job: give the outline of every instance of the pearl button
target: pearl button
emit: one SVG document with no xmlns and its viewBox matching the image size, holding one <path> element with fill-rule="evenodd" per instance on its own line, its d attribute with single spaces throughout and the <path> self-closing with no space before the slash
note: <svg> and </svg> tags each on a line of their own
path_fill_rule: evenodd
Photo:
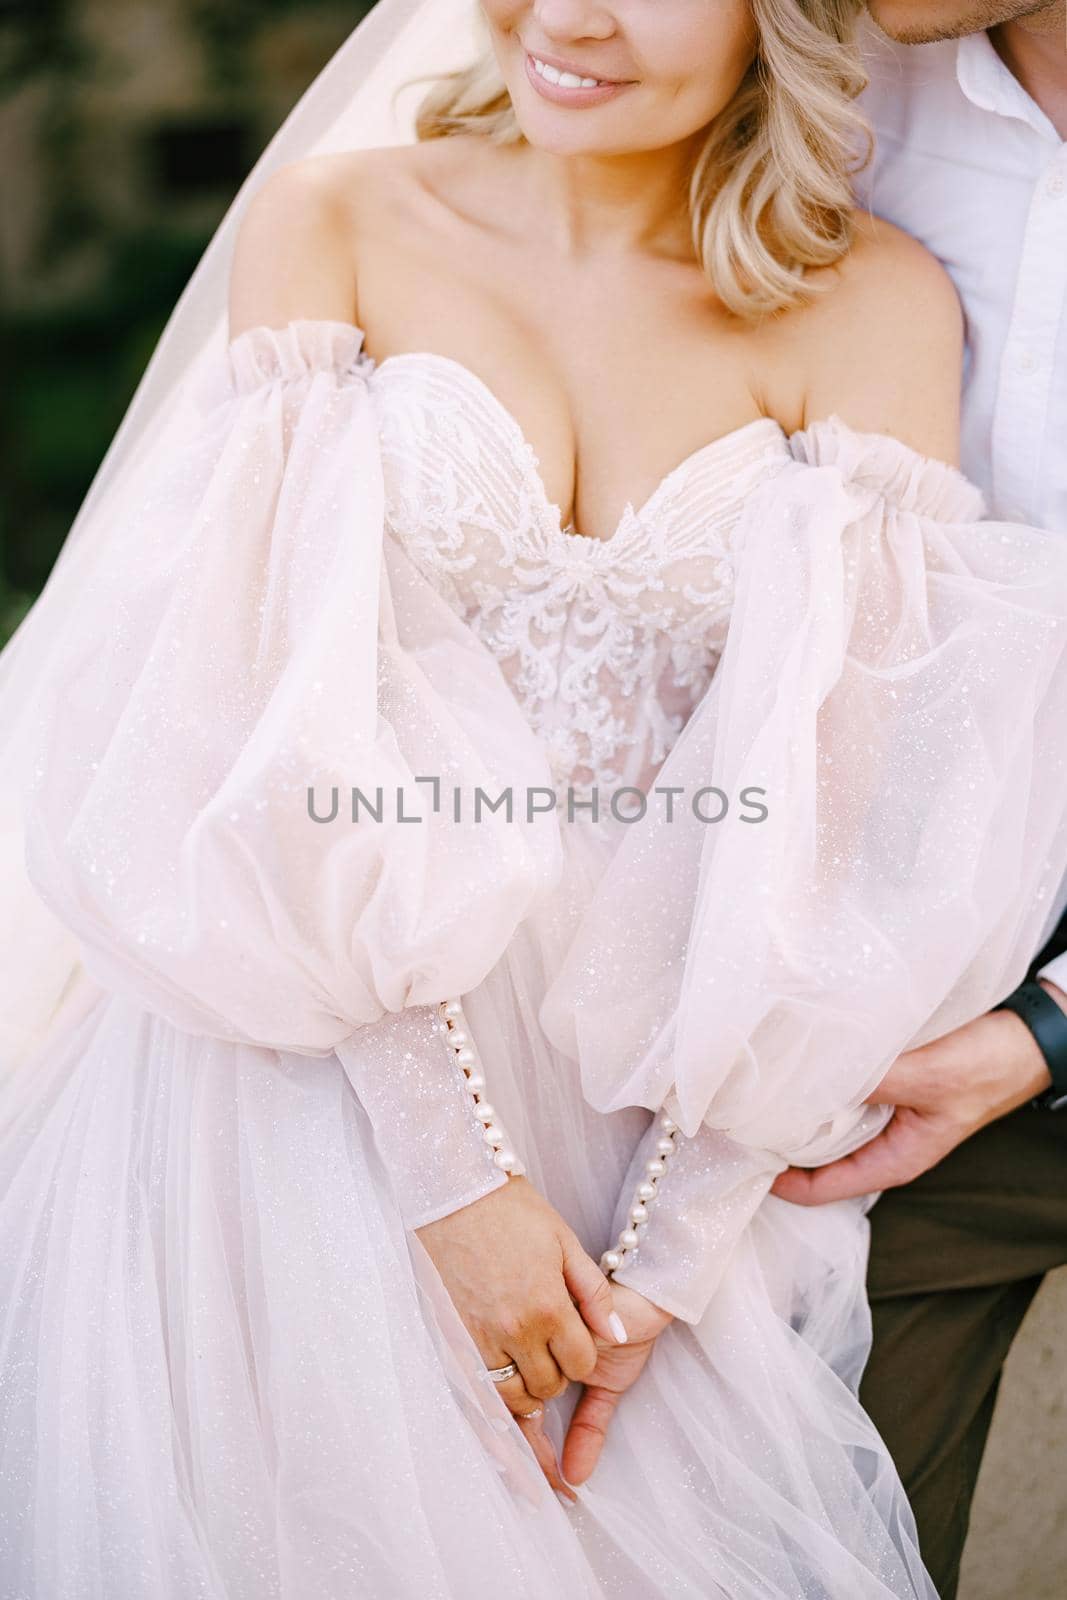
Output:
<svg viewBox="0 0 1067 1600">
<path fill-rule="evenodd" d="M 495 1110 L 488 1101 L 476 1098 L 485 1089 L 485 1078 L 480 1068 L 478 1056 L 468 1033 L 461 1025 L 464 1019 L 461 1002 L 454 998 L 439 1003 L 439 1012 L 442 1019 L 447 1019 L 443 1025 L 454 1060 L 463 1071 L 465 1086 L 473 1098 L 472 1109 L 476 1120 L 482 1124 L 483 1137 L 492 1152 L 492 1159 L 497 1168 L 506 1173 L 523 1170 L 518 1155 L 510 1146 L 505 1131 L 495 1120 Z"/>
<path fill-rule="evenodd" d="M 1059 172 L 1055 172 L 1047 178 L 1046 187 L 1046 191 L 1050 196 L 1055 198 L 1061 196 L 1064 192 L 1067 185 L 1063 174 Z"/>
<path fill-rule="evenodd" d="M 1038 360 L 1034 352 L 1027 350 L 1022 350 L 1017 357 L 1017 366 L 1019 371 L 1025 374 L 1031 374 L 1036 371 L 1038 364 Z"/>
</svg>

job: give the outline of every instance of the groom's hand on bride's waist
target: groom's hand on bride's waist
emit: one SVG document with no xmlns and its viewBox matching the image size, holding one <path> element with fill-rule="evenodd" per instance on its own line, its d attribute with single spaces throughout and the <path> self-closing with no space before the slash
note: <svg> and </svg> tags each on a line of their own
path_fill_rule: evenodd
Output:
<svg viewBox="0 0 1067 1600">
<path fill-rule="evenodd" d="M 1032 1032 L 1013 1011 L 996 1009 L 940 1038 L 899 1056 L 869 1100 L 894 1106 L 894 1115 L 882 1133 L 848 1157 L 813 1170 L 790 1167 L 775 1180 L 771 1192 L 794 1203 L 813 1205 L 877 1192 L 908 1183 L 941 1161 L 950 1151 L 982 1127 L 1020 1107 L 1050 1086 L 1049 1070 Z M 1045 980 L 1038 981 L 1066 1012 L 1067 993 Z"/>
</svg>

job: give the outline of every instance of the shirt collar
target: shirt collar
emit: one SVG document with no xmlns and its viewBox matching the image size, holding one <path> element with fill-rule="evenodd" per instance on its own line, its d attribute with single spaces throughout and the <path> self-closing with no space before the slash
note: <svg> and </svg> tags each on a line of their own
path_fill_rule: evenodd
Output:
<svg viewBox="0 0 1067 1600">
<path fill-rule="evenodd" d="M 981 31 L 963 37 L 958 41 L 956 63 L 957 80 L 964 95 L 979 108 L 1007 118 L 1025 121 L 1041 138 L 1053 140 L 1058 146 L 1063 142 L 1054 125 L 1016 78 L 998 54 L 986 31 Z"/>
</svg>

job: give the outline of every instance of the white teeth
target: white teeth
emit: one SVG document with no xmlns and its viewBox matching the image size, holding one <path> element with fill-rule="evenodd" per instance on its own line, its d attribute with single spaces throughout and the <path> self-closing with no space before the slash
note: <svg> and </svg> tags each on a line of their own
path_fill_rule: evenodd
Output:
<svg viewBox="0 0 1067 1600">
<path fill-rule="evenodd" d="M 532 56 L 536 72 L 550 82 L 565 87 L 571 88 L 600 86 L 602 81 L 592 77 L 583 77 L 570 72 L 562 72 L 537 58 Z"/>
</svg>

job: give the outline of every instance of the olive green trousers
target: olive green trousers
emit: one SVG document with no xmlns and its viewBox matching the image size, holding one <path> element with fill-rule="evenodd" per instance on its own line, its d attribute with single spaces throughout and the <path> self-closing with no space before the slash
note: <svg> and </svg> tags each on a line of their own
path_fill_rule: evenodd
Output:
<svg viewBox="0 0 1067 1600">
<path fill-rule="evenodd" d="M 917 1518 L 922 1555 L 943 1600 L 954 1600 L 972 1498 L 1004 1362 L 1016 1332 L 1046 1272 L 1067 1262 L 1067 1110 L 1055 1114 L 1026 1106 L 978 1132 L 917 1181 L 885 1192 L 870 1212 L 871 1248 L 868 1276 L 874 1334 L 872 1353 L 861 1386 L 861 1399 L 892 1453 Z M 1029 969 L 1031 975 L 1063 947 L 1063 923 Z M 1062 1359 L 1067 1360 L 1067 1329 Z"/>
</svg>

